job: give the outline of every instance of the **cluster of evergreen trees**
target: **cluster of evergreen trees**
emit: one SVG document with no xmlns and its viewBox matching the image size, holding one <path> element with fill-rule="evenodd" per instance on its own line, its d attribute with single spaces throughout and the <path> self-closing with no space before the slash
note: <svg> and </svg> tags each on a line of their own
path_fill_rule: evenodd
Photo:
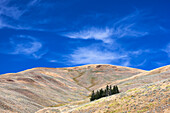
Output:
<svg viewBox="0 0 170 113">
<path fill-rule="evenodd" d="M 109 88 L 108 84 L 104 90 L 102 89 L 98 90 L 100 91 L 96 90 L 98 91 L 96 92 L 95 93 L 93 89 L 92 94 L 90 100 L 91 101 L 93 101 L 100 98 L 112 95 L 120 92 L 119 91 L 119 90 L 117 86 L 113 86 L 112 88 L 111 84 Z"/>
</svg>

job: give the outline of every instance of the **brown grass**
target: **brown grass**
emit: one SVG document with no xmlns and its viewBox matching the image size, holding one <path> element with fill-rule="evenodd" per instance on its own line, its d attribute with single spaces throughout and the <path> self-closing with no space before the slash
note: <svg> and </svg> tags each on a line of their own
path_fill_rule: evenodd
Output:
<svg viewBox="0 0 170 113">
<path fill-rule="evenodd" d="M 118 66 L 96 64 L 94 65 L 88 65 L 75 67 L 63 68 L 35 68 L 27 70 L 14 74 L 5 74 L 0 76 L 0 98 L 2 105 L 6 106 L 5 110 L 0 106 L 0 113 L 8 112 L 18 112 L 25 113 L 34 112 L 40 109 L 51 106 L 56 107 L 58 112 L 58 107 L 64 111 L 64 109 L 69 110 L 76 107 L 89 102 L 89 95 L 93 89 L 94 90 L 104 87 L 108 84 L 118 85 L 121 91 L 125 92 L 124 91 L 140 86 L 165 79 L 169 77 L 168 68 L 164 68 L 158 69 L 159 71 L 155 70 L 150 74 L 146 71 L 138 69 L 131 68 Z"/>
</svg>

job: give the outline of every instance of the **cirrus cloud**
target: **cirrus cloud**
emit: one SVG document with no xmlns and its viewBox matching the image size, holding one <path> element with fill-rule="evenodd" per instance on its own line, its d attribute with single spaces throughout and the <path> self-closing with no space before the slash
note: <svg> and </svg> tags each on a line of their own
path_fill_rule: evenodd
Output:
<svg viewBox="0 0 170 113">
<path fill-rule="evenodd" d="M 85 25 L 85 29 L 82 29 L 78 31 L 70 32 L 63 33 L 62 35 L 69 38 L 78 39 L 86 39 L 84 40 L 91 39 L 100 40 L 105 43 L 111 44 L 113 43 L 115 39 L 127 37 L 140 37 L 145 36 L 149 34 L 148 30 L 142 26 L 138 25 L 139 20 L 140 22 L 139 16 L 143 15 L 145 15 L 138 11 L 135 12 L 126 16 L 122 18 L 120 18 L 116 20 L 108 20 L 111 22 L 107 22 L 110 24 L 103 25 L 103 27 L 88 26 L 87 28 Z"/>
<path fill-rule="evenodd" d="M 69 57 L 70 57 L 69 60 L 70 58 L 69 62 L 73 64 L 105 64 L 112 63 L 110 62 L 116 61 L 120 59 L 126 58 L 128 56 L 124 55 L 114 52 L 108 51 L 104 51 L 97 48 L 89 47 L 81 47 L 83 48 L 79 48 L 74 51 Z"/>
<path fill-rule="evenodd" d="M 9 42 L 4 45 L 1 44 L 1 53 L 5 54 L 18 55 L 22 55 L 32 58 L 39 59 L 44 55 L 47 53 L 47 49 L 44 49 L 42 42 L 39 41 L 35 38 L 30 36 L 20 35 L 19 36 L 11 37 Z"/>
<path fill-rule="evenodd" d="M 105 43 L 110 43 L 113 41 L 109 38 L 111 37 L 113 33 L 112 29 L 106 28 L 103 29 L 99 28 L 92 27 L 92 28 L 87 29 L 77 32 L 73 32 L 64 34 L 64 36 L 75 39 L 77 38 L 82 39 L 90 39 L 101 40 Z"/>
<path fill-rule="evenodd" d="M 168 57 L 170 57 L 170 43 L 168 44 L 167 45 L 165 49 L 162 50 L 168 54 Z"/>
</svg>

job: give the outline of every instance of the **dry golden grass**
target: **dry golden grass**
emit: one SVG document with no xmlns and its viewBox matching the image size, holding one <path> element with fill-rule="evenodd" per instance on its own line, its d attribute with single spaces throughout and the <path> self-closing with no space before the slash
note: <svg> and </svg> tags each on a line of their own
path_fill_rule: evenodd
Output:
<svg viewBox="0 0 170 113">
<path fill-rule="evenodd" d="M 170 100 L 169 96 L 170 90 L 170 80 L 163 80 L 163 81 L 146 85 L 143 87 L 137 88 L 115 95 L 108 97 L 103 98 L 90 103 L 84 105 L 73 109 L 65 112 L 69 113 L 93 113 L 137 113 L 154 112 L 159 113 L 170 112 Z"/>
<path fill-rule="evenodd" d="M 17 73 L 5 74 L 0 76 L 0 113 L 18 112 L 21 113 L 32 113 L 40 109 L 44 108 L 50 112 L 55 112 L 57 109 L 57 112 L 62 111 L 67 111 L 83 104 L 89 102 L 89 96 L 92 90 L 95 90 L 104 87 L 108 84 L 112 84 L 113 85 L 117 84 L 122 92 L 126 91 L 130 89 L 144 85 L 149 83 L 156 82 L 161 80 L 166 79 L 170 76 L 169 67 L 162 67 L 161 69 L 157 69 L 153 71 L 149 72 L 143 70 L 119 66 L 95 64 L 96 65 L 88 65 L 75 67 L 63 68 L 35 68 L 27 70 Z"/>
</svg>

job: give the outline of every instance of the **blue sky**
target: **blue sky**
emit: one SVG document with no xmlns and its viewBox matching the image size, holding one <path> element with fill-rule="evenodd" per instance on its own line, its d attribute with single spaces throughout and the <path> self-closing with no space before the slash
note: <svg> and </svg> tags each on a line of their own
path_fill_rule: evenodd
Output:
<svg viewBox="0 0 170 113">
<path fill-rule="evenodd" d="M 146 70 L 150 70 L 156 68 L 166 65 L 170 63 L 170 8 L 170 0 L 93 0 L 1 0 L 0 5 L 0 74 L 16 72 L 35 67 L 67 67 L 88 64 L 108 64 L 132 67 Z"/>
</svg>

